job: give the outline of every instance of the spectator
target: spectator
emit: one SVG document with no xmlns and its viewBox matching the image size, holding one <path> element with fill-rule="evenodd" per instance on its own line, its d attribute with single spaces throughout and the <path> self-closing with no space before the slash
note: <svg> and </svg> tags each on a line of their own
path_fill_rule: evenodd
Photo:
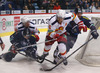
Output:
<svg viewBox="0 0 100 73">
<path fill-rule="evenodd" d="M 35 8 L 32 4 L 32 0 L 28 0 L 27 2 L 27 6 L 26 10 L 28 8 L 30 10 L 35 10 Z"/>
<path fill-rule="evenodd" d="M 56 4 L 53 9 L 56 10 L 61 9 L 61 7 L 57 1 Z"/>
<path fill-rule="evenodd" d="M 76 5 L 76 0 L 72 0 L 70 3 L 71 9 L 75 9 Z"/>
<path fill-rule="evenodd" d="M 85 0 L 83 4 L 83 8 L 86 9 L 87 9 L 88 2 L 89 1 Z"/>
<path fill-rule="evenodd" d="M 42 6 L 39 8 L 42 10 L 45 8 Z"/>
<path fill-rule="evenodd" d="M 96 9 L 99 9 L 100 7 L 100 1 L 98 0 L 97 1 L 96 3 L 95 1 L 95 5 Z"/>
<path fill-rule="evenodd" d="M 27 0 L 23 0 L 24 6 L 26 5 L 28 1 Z"/>
<path fill-rule="evenodd" d="M 24 0 L 13 0 L 14 6 L 16 10 L 22 10 L 24 5 L 24 1 L 23 3 Z"/>
<path fill-rule="evenodd" d="M 42 5 L 45 10 L 48 6 L 49 1 L 47 0 L 43 0 Z"/>
<path fill-rule="evenodd" d="M 14 9 L 10 3 L 8 5 L 9 10 L 14 10 Z"/>
<path fill-rule="evenodd" d="M 86 9 L 85 13 L 86 12 L 90 12 L 89 5 L 90 4 L 87 4 Z"/>
<path fill-rule="evenodd" d="M 27 5 L 26 5 L 22 8 L 25 10 L 29 10 Z"/>
<path fill-rule="evenodd" d="M 35 7 L 31 4 L 33 3 L 29 3 L 28 6 L 29 10 L 35 10 Z"/>
<path fill-rule="evenodd" d="M 14 6 L 13 2 L 9 1 L 5 4 L 5 10 L 14 10 Z"/>
<path fill-rule="evenodd" d="M 56 0 L 51 0 L 50 3 L 52 3 L 54 5 L 56 2 Z"/>
<path fill-rule="evenodd" d="M 94 5 L 94 3 L 92 3 L 90 7 L 89 7 L 91 11 L 91 12 L 95 12 L 96 8 Z"/>
<path fill-rule="evenodd" d="M 64 0 L 59 0 L 58 2 L 61 7 L 62 10 L 63 8 L 64 10 L 65 6 L 66 1 Z M 57 1 L 56 0 L 56 2 L 57 2 Z"/>
<path fill-rule="evenodd" d="M 70 9 L 70 6 L 68 2 L 66 2 L 65 5 L 64 9 Z"/>
<path fill-rule="evenodd" d="M 7 2 L 7 0 L 0 0 L 0 6 L 2 6 L 6 4 Z"/>
<path fill-rule="evenodd" d="M 48 9 L 51 10 L 55 7 L 54 6 L 51 2 L 48 6 Z"/>
<path fill-rule="evenodd" d="M 32 0 L 27 0 L 26 3 L 27 1 L 27 6 L 28 4 L 28 3 L 32 3 Z"/>
</svg>

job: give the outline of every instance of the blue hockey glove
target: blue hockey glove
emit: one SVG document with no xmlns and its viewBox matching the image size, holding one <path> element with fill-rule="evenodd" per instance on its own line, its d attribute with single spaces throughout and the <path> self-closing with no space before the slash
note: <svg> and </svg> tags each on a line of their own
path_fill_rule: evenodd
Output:
<svg viewBox="0 0 100 73">
<path fill-rule="evenodd" d="M 91 36 L 92 35 L 94 39 L 97 39 L 99 35 L 97 31 L 96 30 L 92 30 L 91 32 Z"/>
</svg>

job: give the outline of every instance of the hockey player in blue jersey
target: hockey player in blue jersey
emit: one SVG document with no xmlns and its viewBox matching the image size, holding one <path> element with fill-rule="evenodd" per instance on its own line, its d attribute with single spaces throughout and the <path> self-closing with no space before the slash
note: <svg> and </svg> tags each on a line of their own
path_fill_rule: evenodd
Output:
<svg viewBox="0 0 100 73">
<path fill-rule="evenodd" d="M 79 26 L 73 21 L 71 21 L 66 28 L 67 34 L 67 45 L 66 43 L 67 48 L 67 52 L 73 47 L 78 37 L 78 34 L 82 33 L 81 32 L 81 30 L 82 28 L 84 33 L 84 28 L 80 26 Z M 91 21 L 91 20 L 86 17 L 87 16 L 82 16 L 82 10 L 78 9 L 75 9 L 75 13 L 79 18 L 80 20 L 84 22 L 84 24 L 91 30 L 91 34 L 95 40 L 96 39 L 97 39 L 99 35 L 97 31 L 95 26 L 94 25 Z M 54 57 L 58 55 L 58 50 L 57 48 L 54 52 Z M 55 65 L 56 63 L 56 61 L 54 60 Z"/>
<path fill-rule="evenodd" d="M 39 33 L 40 33 L 35 24 L 33 22 L 32 23 L 28 17 L 25 16 L 21 18 L 21 22 L 17 24 L 17 26 L 15 28 L 16 33 L 18 31 L 22 31 L 26 28 L 28 28 L 31 32 L 31 33 L 35 35 L 35 37 L 39 38 L 38 37 Z"/>
<path fill-rule="evenodd" d="M 66 28 L 68 35 L 67 33 L 68 38 L 67 36 L 68 40 L 66 41 L 69 41 L 68 46 L 69 49 L 72 48 L 77 39 L 79 33 L 81 33 L 81 29 L 77 24 L 76 25 L 74 21 L 71 21 L 70 24 L 72 24 L 67 26 L 69 27 Z M 97 31 L 95 26 L 94 25 L 94 24 L 90 19 L 85 16 L 82 16 L 82 10 L 78 9 L 75 9 L 75 12 L 81 21 L 83 21 L 86 26 L 91 30 L 91 34 L 95 40 L 96 39 L 97 39 L 99 35 Z"/>
<path fill-rule="evenodd" d="M 20 48 L 31 45 L 36 44 L 36 41 L 40 39 L 37 39 L 31 32 L 28 28 L 27 28 L 26 28 L 22 31 L 20 31 L 16 32 L 10 36 L 10 41 L 12 45 L 11 46 L 8 52 L 2 55 L 3 59 L 8 62 L 9 62 L 16 56 L 18 52 L 22 51 L 25 52 L 26 56 L 28 56 L 32 58 L 37 59 L 37 46 L 29 47 L 24 48 L 20 50 L 18 49 Z"/>
</svg>

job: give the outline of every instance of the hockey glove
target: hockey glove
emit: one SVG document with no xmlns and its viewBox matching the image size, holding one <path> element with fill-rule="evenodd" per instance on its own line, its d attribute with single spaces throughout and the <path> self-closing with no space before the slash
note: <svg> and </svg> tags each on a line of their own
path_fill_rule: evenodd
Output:
<svg viewBox="0 0 100 73">
<path fill-rule="evenodd" d="M 55 34 L 54 38 L 57 38 L 57 41 L 60 42 L 62 41 L 65 42 L 67 41 L 65 37 L 64 39 L 64 37 L 59 35 L 60 34 Z"/>
<path fill-rule="evenodd" d="M 99 35 L 96 30 L 92 30 L 91 32 L 91 36 L 92 35 L 94 39 L 97 39 Z"/>
<path fill-rule="evenodd" d="M 54 37 L 55 39 L 56 37 L 58 42 L 60 39 L 60 35 L 59 34 L 55 34 Z"/>
<path fill-rule="evenodd" d="M 55 34 L 54 37 L 55 38 L 57 38 L 61 36 L 59 34 Z"/>
<path fill-rule="evenodd" d="M 83 28 L 83 32 L 87 32 L 87 26 L 83 25 L 85 24 L 80 24 L 79 27 L 80 32 Z"/>
<path fill-rule="evenodd" d="M 38 37 L 40 36 L 36 35 L 35 34 L 36 42 L 38 42 L 40 38 Z"/>
<path fill-rule="evenodd" d="M 10 51 L 14 53 L 18 53 L 16 51 L 19 47 L 19 43 L 13 43 L 12 47 L 11 45 L 9 52 Z"/>
</svg>

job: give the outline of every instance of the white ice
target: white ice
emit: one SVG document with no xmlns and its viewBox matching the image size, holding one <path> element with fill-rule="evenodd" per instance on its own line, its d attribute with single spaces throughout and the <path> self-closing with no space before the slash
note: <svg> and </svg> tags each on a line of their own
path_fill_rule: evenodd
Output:
<svg viewBox="0 0 100 73">
<path fill-rule="evenodd" d="M 47 73 L 47 72 L 42 71 L 38 70 L 43 66 L 46 66 L 51 68 L 51 67 L 55 66 L 50 63 L 46 61 L 43 62 L 43 64 L 40 64 L 34 61 L 30 60 L 23 56 L 19 54 L 10 62 L 5 62 L 4 60 L 0 60 L 0 73 Z M 77 52 L 69 58 L 68 59 L 68 64 L 69 65 L 65 66 L 62 64 L 57 67 L 53 70 L 48 73 L 52 73 L 100 73 L 100 67 L 91 67 L 83 65 L 76 60 L 75 57 L 78 52 Z M 74 46 L 70 51 L 68 54 L 69 54 L 71 53 L 85 42 L 88 32 L 84 32 L 86 33 L 82 33 L 81 36 L 80 34 L 77 41 Z M 0 49 L 0 54 L 7 52 L 7 51 L 11 45 L 11 43 L 9 41 L 9 36 L 5 36 L 7 37 L 2 37 L 3 40 L 6 46 L 4 51 L 1 51 Z M 52 60 L 53 62 L 53 52 L 56 47 L 57 43 L 55 43 L 52 47 L 52 48 L 49 53 L 49 56 L 46 58 Z M 41 55 L 43 51 L 44 47 L 44 42 L 43 44 L 39 44 L 38 47 L 38 51 L 39 55 Z M 41 32 L 40 37 L 40 41 L 38 42 L 43 42 L 45 38 L 46 33 L 45 32 Z"/>
</svg>

